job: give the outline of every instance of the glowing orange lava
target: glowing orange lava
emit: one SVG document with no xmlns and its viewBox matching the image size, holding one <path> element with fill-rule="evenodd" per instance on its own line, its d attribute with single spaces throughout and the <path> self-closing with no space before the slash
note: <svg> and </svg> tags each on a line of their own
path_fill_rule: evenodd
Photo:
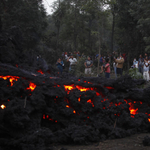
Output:
<svg viewBox="0 0 150 150">
<path fill-rule="evenodd" d="M 112 87 L 104 87 L 108 89 L 110 90 L 115 88 Z"/>
<path fill-rule="evenodd" d="M 20 78 L 17 76 L 0 76 L 0 78 L 4 78 L 2 79 L 7 80 L 9 77 L 9 80 L 11 84 L 12 87 L 14 83 L 14 81 L 16 81 Z"/>
<path fill-rule="evenodd" d="M 87 102 L 87 103 L 91 103 L 93 108 L 94 106 L 94 105 L 91 99 L 90 98 Z"/>
<path fill-rule="evenodd" d="M 0 109 L 5 109 L 6 107 L 3 103 L 0 107 L 2 108 Z"/>
<path fill-rule="evenodd" d="M 44 73 L 41 69 L 36 72 L 38 72 L 42 74 L 44 74 Z"/>
<path fill-rule="evenodd" d="M 43 119 L 45 119 L 45 115 L 43 115 Z"/>
<path fill-rule="evenodd" d="M 70 108 L 70 106 L 68 105 L 65 106 L 68 108 Z"/>
<path fill-rule="evenodd" d="M 130 105 L 129 110 L 130 110 L 130 114 L 134 115 L 139 113 L 137 112 L 138 110 L 138 108 L 134 109 L 134 105 L 130 102 L 131 103 L 127 103 Z"/>
<path fill-rule="evenodd" d="M 30 82 L 29 87 L 26 89 L 28 90 L 35 91 L 33 90 L 37 87 L 36 86 L 34 83 Z"/>
<path fill-rule="evenodd" d="M 82 101 L 81 100 L 81 98 L 78 98 L 78 102 Z"/>
</svg>

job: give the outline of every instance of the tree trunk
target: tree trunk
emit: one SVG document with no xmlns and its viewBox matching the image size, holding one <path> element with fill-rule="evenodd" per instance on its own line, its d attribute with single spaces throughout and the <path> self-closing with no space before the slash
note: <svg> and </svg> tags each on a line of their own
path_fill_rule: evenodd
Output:
<svg viewBox="0 0 150 150">
<path fill-rule="evenodd" d="M 91 29 L 92 21 L 93 20 L 89 19 L 89 48 L 91 51 L 91 44 L 92 46 L 91 41 Z"/>
<path fill-rule="evenodd" d="M 127 61 L 128 59 L 127 64 L 127 70 L 129 70 L 130 66 L 130 49 L 128 52 L 128 57 Z"/>
<path fill-rule="evenodd" d="M 56 49 L 57 51 L 59 44 L 59 36 L 60 28 L 60 24 L 57 28 L 57 38 Z"/>
<path fill-rule="evenodd" d="M 100 62 L 100 52 L 101 44 L 100 35 L 98 33 L 99 39 L 99 50 L 98 63 L 97 73 L 99 76 L 99 72 Z"/>
<path fill-rule="evenodd" d="M 57 31 L 57 36 L 56 49 L 57 51 L 59 44 L 59 38 L 60 26 L 60 20 L 58 20 Z M 60 0 L 59 1 L 59 10 L 60 8 Z"/>
<path fill-rule="evenodd" d="M 0 14 L 0 33 L 2 30 L 2 18 Z"/>
<path fill-rule="evenodd" d="M 115 21 L 115 13 L 114 12 L 112 13 L 113 15 L 112 28 L 111 42 L 111 52 L 115 51 L 114 50 L 114 35 Z"/>
<path fill-rule="evenodd" d="M 77 24 L 77 19 L 76 8 L 76 4 L 75 6 L 75 15 L 74 13 L 75 18 L 74 29 L 74 51 L 76 51 L 77 47 L 77 32 L 76 28 Z"/>
</svg>

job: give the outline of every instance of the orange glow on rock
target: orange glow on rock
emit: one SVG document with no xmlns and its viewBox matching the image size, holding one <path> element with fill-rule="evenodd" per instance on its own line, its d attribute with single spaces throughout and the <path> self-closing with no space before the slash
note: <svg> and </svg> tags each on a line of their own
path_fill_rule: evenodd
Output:
<svg viewBox="0 0 150 150">
<path fill-rule="evenodd" d="M 74 85 L 64 85 L 66 91 L 67 90 L 73 90 L 74 89 Z"/>
<path fill-rule="evenodd" d="M 35 87 L 36 89 L 36 84 L 35 84 L 31 82 L 30 81 L 29 87 L 26 89 L 29 90 L 34 91 Z"/>
<path fill-rule="evenodd" d="M 6 107 L 3 103 L 0 107 L 2 108 L 0 109 L 5 109 Z"/>
<path fill-rule="evenodd" d="M 44 74 L 44 73 L 41 69 L 36 72 L 38 72 L 42 74 Z"/>
<path fill-rule="evenodd" d="M 138 110 L 138 108 L 134 109 L 134 105 L 130 102 L 131 103 L 127 103 L 130 105 L 129 110 L 130 110 L 130 114 L 134 115 L 139 113 L 137 112 Z"/>
<path fill-rule="evenodd" d="M 105 87 L 110 90 L 111 89 L 115 89 L 112 87 Z"/>
<path fill-rule="evenodd" d="M 90 98 L 87 102 L 87 103 L 91 103 L 93 108 L 94 106 L 94 105 L 91 99 Z"/>
<path fill-rule="evenodd" d="M 65 106 L 68 108 L 70 108 L 70 106 L 68 105 Z"/>
<path fill-rule="evenodd" d="M 119 104 L 115 103 L 116 106 L 118 106 L 122 104 L 122 102 L 117 103 Z"/>
<path fill-rule="evenodd" d="M 2 79 L 7 80 L 9 77 L 9 81 L 11 84 L 12 87 L 13 85 L 15 80 L 16 81 L 20 78 L 17 76 L 0 76 L 0 78 L 4 78 Z"/>
<path fill-rule="evenodd" d="M 138 110 L 138 108 L 136 109 L 130 109 L 129 107 L 130 113 L 130 114 L 134 115 L 139 113 L 137 112 Z"/>
<path fill-rule="evenodd" d="M 78 98 L 78 102 L 82 101 L 81 100 L 81 98 Z"/>
</svg>

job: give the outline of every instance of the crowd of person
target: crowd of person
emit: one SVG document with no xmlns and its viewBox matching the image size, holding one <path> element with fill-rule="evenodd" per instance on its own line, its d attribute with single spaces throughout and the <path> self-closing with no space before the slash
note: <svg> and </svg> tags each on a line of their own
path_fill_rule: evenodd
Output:
<svg viewBox="0 0 150 150">
<path fill-rule="evenodd" d="M 84 70 L 85 75 L 90 76 L 91 76 L 92 72 L 93 61 L 92 60 L 90 56 L 86 56 L 85 57 L 84 52 L 81 56 L 80 52 L 76 52 L 72 53 L 63 52 L 62 55 L 62 59 L 60 58 L 57 60 L 56 65 L 59 70 L 60 74 L 61 72 L 61 75 L 64 69 L 64 61 L 66 62 L 65 64 L 65 68 L 67 72 L 69 72 L 74 73 L 77 62 L 81 59 L 79 58 L 85 58 L 84 66 L 85 68 L 85 72 Z M 94 59 L 94 60 L 98 60 L 99 58 L 99 62 L 101 70 L 100 74 L 101 73 L 105 72 L 105 77 L 108 78 L 110 78 L 110 73 L 111 69 L 110 64 L 110 60 L 112 56 L 104 56 L 100 55 L 100 56 L 97 54 Z M 124 59 L 121 54 L 119 57 L 114 57 L 113 60 L 114 64 L 113 62 L 114 71 L 117 78 L 117 75 L 122 75 L 122 71 L 124 60 Z"/>
<path fill-rule="evenodd" d="M 144 57 L 141 55 L 139 55 L 139 59 L 137 61 L 136 58 L 134 58 L 132 68 L 138 68 L 138 71 L 142 74 L 144 79 L 147 81 L 149 81 L 150 79 L 150 55 L 149 58 L 147 53 L 146 52 Z"/>
<path fill-rule="evenodd" d="M 64 69 L 64 61 L 66 62 L 65 65 L 65 70 L 68 72 L 74 73 L 77 62 L 79 61 L 81 57 L 85 58 L 84 66 L 85 68 L 85 72 L 84 70 L 85 75 L 89 75 L 89 77 L 92 73 L 93 61 L 90 56 L 85 56 L 83 52 L 83 54 L 80 54 L 80 52 L 76 52 L 72 53 L 63 52 L 62 55 L 62 59 L 60 58 L 57 60 L 56 65 L 59 70 L 60 74 L 61 72 L 61 75 Z M 101 70 L 100 74 L 103 73 L 104 73 L 106 78 L 110 78 L 111 68 L 110 59 L 113 65 L 113 71 L 115 75 L 116 79 L 118 76 L 122 76 L 123 72 L 123 66 L 126 58 L 122 55 L 117 56 L 115 52 L 111 56 L 110 55 L 106 56 L 100 55 L 100 56 L 97 54 L 94 59 L 98 60 L 99 58 L 99 63 Z M 149 81 L 150 77 L 150 56 L 149 58 L 146 52 L 144 57 L 143 58 L 141 54 L 138 59 L 134 58 L 132 68 L 138 68 L 138 71 L 142 74 L 144 79 L 148 81 Z"/>
<path fill-rule="evenodd" d="M 111 59 L 113 62 L 113 67 L 116 79 L 118 75 L 119 76 L 122 76 L 123 70 L 123 65 L 125 60 L 124 59 L 123 55 L 119 54 L 121 55 L 117 57 L 114 55 L 113 59 L 112 57 Z M 110 78 L 110 77 L 111 68 L 110 70 L 111 66 L 110 68 L 111 64 L 110 66 L 110 57 L 106 57 L 106 58 L 102 56 L 100 56 L 100 60 L 101 70 L 100 74 L 101 73 L 105 72 L 105 76 L 106 78 Z"/>
</svg>

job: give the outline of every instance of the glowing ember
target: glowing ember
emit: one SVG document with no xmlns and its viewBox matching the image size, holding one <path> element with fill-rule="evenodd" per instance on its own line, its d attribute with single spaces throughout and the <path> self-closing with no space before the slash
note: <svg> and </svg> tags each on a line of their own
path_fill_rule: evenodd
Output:
<svg viewBox="0 0 150 150">
<path fill-rule="evenodd" d="M 20 78 L 17 76 L 0 76 L 0 78 L 4 78 L 2 79 L 7 80 L 9 77 L 9 80 L 11 84 L 12 87 L 14 83 L 14 81 L 16 81 Z"/>
<path fill-rule="evenodd" d="M 134 118 L 134 115 L 131 115 L 132 118 Z"/>
<path fill-rule="evenodd" d="M 43 74 L 45 73 L 41 70 L 36 71 L 42 74 Z"/>
<path fill-rule="evenodd" d="M 45 115 L 43 115 L 43 119 L 45 119 Z"/>
<path fill-rule="evenodd" d="M 65 106 L 68 108 L 70 108 L 70 106 L 68 105 Z"/>
<path fill-rule="evenodd" d="M 91 103 L 93 108 L 94 106 L 94 105 L 91 99 L 90 98 L 87 102 L 87 103 Z"/>
<path fill-rule="evenodd" d="M 115 105 L 118 106 L 122 104 L 122 102 L 117 103 L 119 104 L 116 103 Z"/>
<path fill-rule="evenodd" d="M 130 102 L 131 103 L 127 103 L 130 105 L 129 110 L 130 110 L 130 114 L 134 115 L 139 113 L 137 112 L 138 110 L 138 108 L 134 109 L 134 105 Z"/>
<path fill-rule="evenodd" d="M 130 109 L 129 107 L 130 113 L 131 114 L 133 114 L 134 115 L 139 113 L 137 112 L 138 110 L 138 108 L 136 109 Z"/>
<path fill-rule="evenodd" d="M 3 103 L 1 106 L 1 109 L 5 109 L 6 107 Z"/>
<path fill-rule="evenodd" d="M 74 85 L 64 85 L 66 91 L 67 90 L 73 90 L 74 89 Z"/>
<path fill-rule="evenodd" d="M 76 113 L 75 109 L 73 112 L 74 113 Z"/>
<path fill-rule="evenodd" d="M 105 87 L 110 90 L 115 88 L 112 87 Z"/>
<path fill-rule="evenodd" d="M 35 91 L 33 90 L 37 87 L 36 86 L 34 83 L 30 82 L 29 87 L 26 89 L 28 90 Z"/>
<path fill-rule="evenodd" d="M 79 103 L 81 100 L 79 97 L 78 99 Z"/>
<path fill-rule="evenodd" d="M 149 123 L 150 122 L 150 118 L 148 118 Z"/>
</svg>

